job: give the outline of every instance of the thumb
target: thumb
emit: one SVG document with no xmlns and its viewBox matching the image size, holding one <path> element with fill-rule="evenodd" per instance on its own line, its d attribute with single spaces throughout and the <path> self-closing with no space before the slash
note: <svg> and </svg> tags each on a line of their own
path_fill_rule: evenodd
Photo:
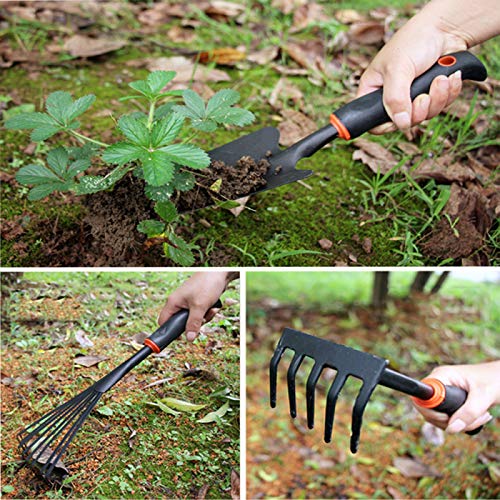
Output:
<svg viewBox="0 0 500 500">
<path fill-rule="evenodd" d="M 461 407 L 451 416 L 446 430 L 449 432 L 454 433 L 460 432 L 464 430 L 472 430 L 488 420 L 489 416 L 488 410 L 491 404 L 488 398 L 483 397 L 483 394 L 479 391 L 470 391 L 466 401 L 462 407 Z M 479 425 L 474 425 L 476 421 L 480 422 Z"/>
<path fill-rule="evenodd" d="M 188 320 L 186 326 L 186 333 L 188 341 L 194 341 L 198 335 L 201 327 L 204 321 L 204 316 L 207 311 L 205 307 L 196 306 L 192 306 L 189 311 Z"/>
<path fill-rule="evenodd" d="M 400 65 L 395 71 L 388 70 L 384 76 L 383 99 L 384 106 L 391 119 L 399 129 L 407 129 L 411 127 L 412 105 L 410 94 L 410 87 L 416 75 L 412 64 Z"/>
<path fill-rule="evenodd" d="M 170 318 L 170 317 L 181 309 L 182 308 L 170 301 L 167 301 L 166 305 L 163 308 L 160 313 L 158 320 L 158 324 L 161 325 Z"/>
</svg>

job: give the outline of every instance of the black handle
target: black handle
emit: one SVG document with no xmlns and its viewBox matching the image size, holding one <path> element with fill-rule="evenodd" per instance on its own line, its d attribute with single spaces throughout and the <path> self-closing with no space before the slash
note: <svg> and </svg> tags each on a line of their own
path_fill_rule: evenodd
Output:
<svg viewBox="0 0 500 500">
<path fill-rule="evenodd" d="M 169 345 L 171 342 L 175 340 L 184 332 L 189 314 L 189 310 L 183 309 L 172 316 L 164 323 L 149 337 L 144 342 L 144 344 L 151 348 L 155 352 L 159 352 Z M 222 307 L 222 303 L 219 299 L 211 308 L 218 308 Z"/>
<path fill-rule="evenodd" d="M 446 413 L 449 417 L 453 414 L 464 404 L 466 400 L 468 395 L 466 391 L 458 387 L 454 386 L 444 385 L 445 391 L 445 396 L 444 400 L 441 404 L 434 408 L 434 410 L 439 412 Z M 473 435 L 477 434 L 482 430 L 483 426 L 477 428 L 466 432 L 469 435 Z"/>
<path fill-rule="evenodd" d="M 390 121 L 389 117 L 383 105 L 383 88 L 348 103 L 332 114 L 331 121 L 332 125 L 338 130 L 339 136 L 345 139 L 353 139 L 377 126 Z M 428 92 L 432 82 L 439 75 L 448 76 L 461 69 L 462 79 L 481 81 L 485 80 L 487 76 L 486 69 L 480 60 L 467 51 L 460 51 L 441 57 L 429 70 L 414 80 L 411 86 L 411 100 L 417 96 Z"/>
</svg>

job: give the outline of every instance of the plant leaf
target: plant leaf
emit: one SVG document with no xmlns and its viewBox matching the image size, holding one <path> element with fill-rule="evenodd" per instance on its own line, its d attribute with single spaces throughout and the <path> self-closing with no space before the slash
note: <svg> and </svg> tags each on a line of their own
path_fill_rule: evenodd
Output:
<svg viewBox="0 0 500 500">
<path fill-rule="evenodd" d="M 113 411 L 110 407 L 106 406 L 102 406 L 98 408 L 97 407 L 97 412 L 101 414 L 102 415 L 109 416 L 113 415 Z"/>
<path fill-rule="evenodd" d="M 173 176 L 174 167 L 171 156 L 161 150 L 157 150 L 152 152 L 146 151 L 141 155 L 140 160 L 143 166 L 144 177 L 147 183 L 157 187 L 169 183 Z"/>
<path fill-rule="evenodd" d="M 64 179 L 68 163 L 69 160 L 68 153 L 64 147 L 59 147 L 48 152 L 47 157 L 47 162 L 54 172 Z"/>
<path fill-rule="evenodd" d="M 195 183 L 195 178 L 191 172 L 186 172 L 178 171 L 174 174 L 173 183 L 172 181 L 173 186 L 176 190 L 183 191 L 188 191 L 194 187 Z"/>
<path fill-rule="evenodd" d="M 32 201 L 40 200 L 55 191 L 65 191 L 71 188 L 71 185 L 64 182 L 59 181 L 51 183 L 40 184 L 31 189 L 28 194 L 28 199 Z"/>
<path fill-rule="evenodd" d="M 146 183 L 145 189 L 145 193 L 148 198 L 155 201 L 168 201 L 172 195 L 174 191 L 174 187 L 170 184 L 166 184 L 161 186 L 153 186 Z"/>
<path fill-rule="evenodd" d="M 15 116 L 6 120 L 5 125 L 6 129 L 13 129 L 17 130 L 26 129 L 33 129 L 45 126 L 59 126 L 58 124 L 52 117 L 45 113 L 37 112 L 30 113 L 22 113 Z"/>
<path fill-rule="evenodd" d="M 163 403 L 159 400 L 158 399 L 156 403 L 151 402 L 147 402 L 146 404 L 152 406 L 158 407 L 159 408 L 164 412 L 171 415 L 175 416 L 180 415 L 180 412 L 176 411 L 175 411 L 165 404 Z"/>
<path fill-rule="evenodd" d="M 202 169 L 207 167 L 210 163 L 210 158 L 206 152 L 196 146 L 189 144 L 171 144 L 171 145 L 158 149 L 165 153 L 167 158 L 176 163 L 183 166 L 188 166 L 197 169 Z"/>
<path fill-rule="evenodd" d="M 16 180 L 20 183 L 24 185 L 33 185 L 60 182 L 61 180 L 56 174 L 44 166 L 36 164 L 31 164 L 21 168 L 16 174 Z"/>
<path fill-rule="evenodd" d="M 148 98 L 148 99 L 152 97 L 152 94 L 151 89 L 149 85 L 146 81 L 142 80 L 138 80 L 140 81 L 136 81 L 129 83 L 129 87 L 130 87 L 137 91 Z"/>
<path fill-rule="evenodd" d="M 209 100 L 206 107 L 206 113 L 207 117 L 210 117 L 212 113 L 222 107 L 227 108 L 237 103 L 240 99 L 240 94 L 236 91 L 232 89 L 224 89 L 215 93 Z"/>
<path fill-rule="evenodd" d="M 229 411 L 230 407 L 229 402 L 226 402 L 217 410 L 213 412 L 208 413 L 206 416 L 201 419 L 197 420 L 198 423 L 207 423 L 216 422 L 220 419 Z"/>
<path fill-rule="evenodd" d="M 144 152 L 144 148 L 130 143 L 124 142 L 118 142 L 106 148 L 101 158 L 107 163 L 111 163 L 121 165 L 139 159 Z"/>
<path fill-rule="evenodd" d="M 35 142 L 39 142 L 47 139 L 64 129 L 59 126 L 49 126 L 47 125 L 45 126 L 34 129 L 30 136 L 31 140 Z"/>
<path fill-rule="evenodd" d="M 140 222 L 137 226 L 137 230 L 147 235 L 149 238 L 160 235 L 164 232 L 165 228 L 165 224 L 161 221 L 155 220 L 149 219 L 151 220 L 144 220 Z"/>
<path fill-rule="evenodd" d="M 128 115 L 126 115 L 121 117 L 118 121 L 118 127 L 122 132 L 132 143 L 146 148 L 150 146 L 150 138 L 149 131 L 147 127 L 144 122 Z"/>
<path fill-rule="evenodd" d="M 69 113 L 68 120 L 71 121 L 75 119 L 78 116 L 84 113 L 94 102 L 96 98 L 94 94 L 89 94 L 78 99 L 72 103 Z"/>
<path fill-rule="evenodd" d="M 156 120 L 158 120 L 170 114 L 171 113 L 174 106 L 174 102 L 167 102 L 157 107 L 155 111 L 154 118 Z"/>
<path fill-rule="evenodd" d="M 168 223 L 172 222 L 176 219 L 178 215 L 177 210 L 174 204 L 170 201 L 166 201 L 162 202 L 159 202 L 155 204 L 154 210 L 164 221 Z"/>
<path fill-rule="evenodd" d="M 169 233 L 169 238 L 170 244 L 165 243 L 164 246 L 165 255 L 172 259 L 175 262 L 183 266 L 189 267 L 193 265 L 195 260 L 192 252 L 190 247 L 184 240 L 173 233 Z"/>
<path fill-rule="evenodd" d="M 45 107 L 48 113 L 56 120 L 60 123 L 65 124 L 69 121 L 69 117 L 71 112 L 73 101 L 70 93 L 65 91 L 57 91 L 50 94 L 47 98 L 45 103 Z"/>
<path fill-rule="evenodd" d="M 149 74 L 146 80 L 150 88 L 152 93 L 159 94 L 166 85 L 176 76 L 176 72 L 172 71 L 167 71 L 157 70 L 159 71 L 154 71 Z"/>
<path fill-rule="evenodd" d="M 207 406 L 205 404 L 201 404 L 197 405 L 192 403 L 174 398 L 167 397 L 160 400 L 174 410 L 178 410 L 182 412 L 195 412 Z"/>
<path fill-rule="evenodd" d="M 82 172 L 89 167 L 90 167 L 91 163 L 90 159 L 78 159 L 71 163 L 67 170 L 67 172 L 65 176 L 67 180 L 71 179 L 73 177 Z"/>
<path fill-rule="evenodd" d="M 202 98 L 194 91 L 190 89 L 186 89 L 183 93 L 183 97 L 186 107 L 196 116 L 200 118 L 204 118 L 206 114 L 205 104 Z"/>
<path fill-rule="evenodd" d="M 173 114 L 166 118 L 160 119 L 154 123 L 151 132 L 151 147 L 156 148 L 169 144 L 176 138 L 179 133 L 184 121 L 184 118 L 178 115 Z"/>
<path fill-rule="evenodd" d="M 210 116 L 210 118 L 219 123 L 223 124 L 227 124 L 241 126 L 247 125 L 253 122 L 255 118 L 254 114 L 247 110 L 240 108 L 220 108 L 214 111 Z"/>
<path fill-rule="evenodd" d="M 112 186 L 127 173 L 128 169 L 118 167 L 105 176 L 84 176 L 79 179 L 79 183 L 74 186 L 74 189 L 77 194 L 92 194 L 109 188 Z"/>
</svg>

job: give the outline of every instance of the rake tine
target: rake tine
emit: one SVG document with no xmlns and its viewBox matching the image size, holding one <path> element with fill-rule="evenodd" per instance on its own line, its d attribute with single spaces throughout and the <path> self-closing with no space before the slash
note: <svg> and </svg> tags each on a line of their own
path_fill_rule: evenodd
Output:
<svg viewBox="0 0 500 500">
<path fill-rule="evenodd" d="M 295 418 L 297 414 L 296 405 L 295 379 L 296 374 L 305 356 L 303 354 L 299 354 L 295 353 L 287 373 L 287 379 L 289 400 L 290 414 L 292 418 Z"/>
<path fill-rule="evenodd" d="M 269 366 L 270 374 L 270 404 L 272 408 L 276 408 L 277 388 L 277 370 L 279 362 L 286 347 L 278 346 L 274 353 L 270 362 L 270 368 Z"/>
<path fill-rule="evenodd" d="M 324 441 L 327 443 L 331 442 L 332 432 L 333 427 L 336 404 L 339 394 L 343 387 L 348 376 L 343 373 L 337 372 L 336 376 L 329 390 L 327 397 L 326 409 L 325 416 L 325 424 Z"/>
<path fill-rule="evenodd" d="M 362 423 L 363 414 L 366 406 L 376 385 L 372 383 L 367 383 L 364 381 L 355 402 L 352 414 L 352 422 L 351 426 L 352 430 L 350 444 L 350 449 L 353 454 L 357 452 L 360 439 L 360 434 Z"/>
<path fill-rule="evenodd" d="M 307 414 L 307 424 L 309 429 L 313 429 L 314 425 L 314 416 L 315 394 L 315 387 L 321 374 L 322 368 L 323 370 L 323 365 L 319 363 L 315 363 L 311 371 L 306 384 L 306 392 Z"/>
</svg>

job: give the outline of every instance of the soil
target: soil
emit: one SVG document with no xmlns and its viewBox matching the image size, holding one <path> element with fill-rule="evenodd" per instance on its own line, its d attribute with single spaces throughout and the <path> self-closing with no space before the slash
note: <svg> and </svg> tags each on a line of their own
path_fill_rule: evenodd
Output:
<svg viewBox="0 0 500 500">
<path fill-rule="evenodd" d="M 252 158 L 248 156 L 244 156 L 237 161 L 235 165 L 229 165 L 219 160 L 213 161 L 208 169 L 201 172 L 196 172 L 196 187 L 190 191 L 182 194 L 177 203 L 177 207 L 180 212 L 184 212 L 191 211 L 213 205 L 215 201 L 235 200 L 244 196 L 266 185 L 267 181 L 265 177 L 270 165 L 269 160 L 263 159 L 257 162 Z M 220 188 L 218 191 L 209 188 L 219 180 L 222 180 Z"/>
</svg>

